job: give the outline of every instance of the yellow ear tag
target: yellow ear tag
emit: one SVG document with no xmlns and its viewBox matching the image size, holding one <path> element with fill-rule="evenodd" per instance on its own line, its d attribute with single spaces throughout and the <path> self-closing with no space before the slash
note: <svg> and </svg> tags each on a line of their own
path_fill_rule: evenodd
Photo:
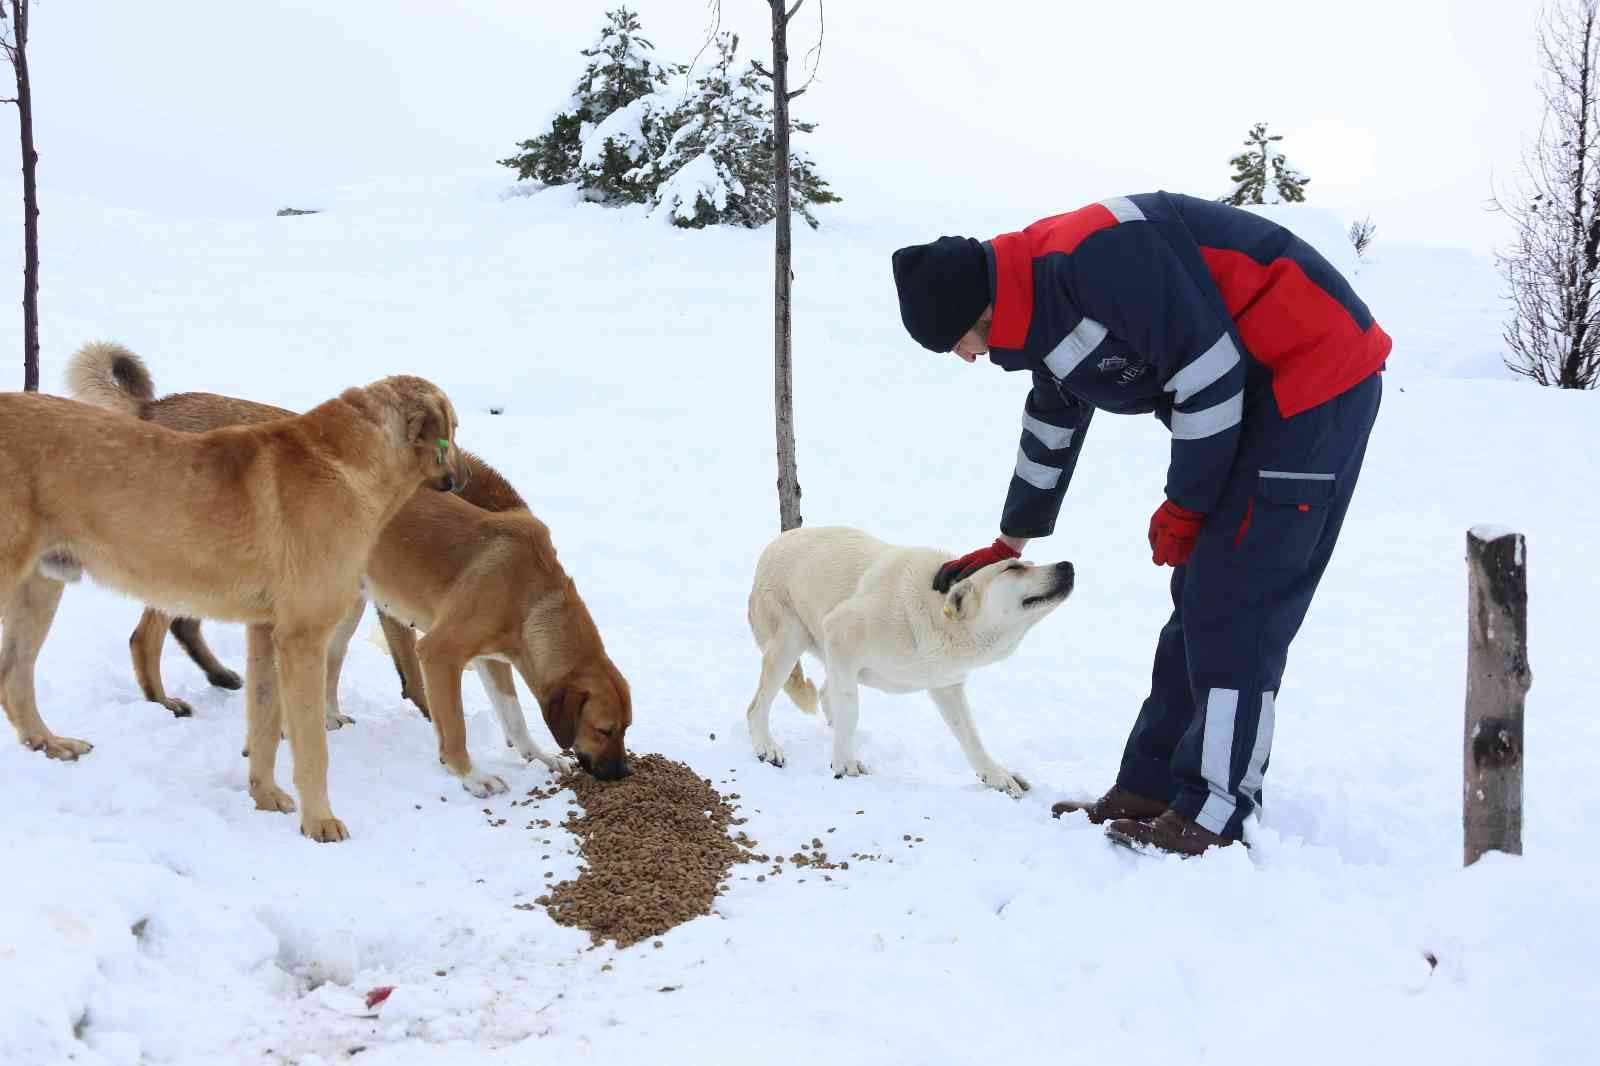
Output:
<svg viewBox="0 0 1600 1066">
<path fill-rule="evenodd" d="M 955 615 L 954 609 L 950 604 L 946 603 L 943 608 L 943 614 L 948 619 L 954 619 Z"/>
</svg>

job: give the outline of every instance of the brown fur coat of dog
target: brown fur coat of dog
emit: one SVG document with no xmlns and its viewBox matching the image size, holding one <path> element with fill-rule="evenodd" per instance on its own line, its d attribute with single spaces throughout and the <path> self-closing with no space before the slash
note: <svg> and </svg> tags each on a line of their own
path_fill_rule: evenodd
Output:
<svg viewBox="0 0 1600 1066">
<path fill-rule="evenodd" d="M 460 676 L 468 664 L 476 667 L 510 745 L 524 757 L 559 767 L 530 737 L 516 696 L 511 670 L 521 673 L 559 746 L 573 751 L 582 767 L 599 777 L 627 774 L 624 735 L 632 717 L 630 688 L 607 654 L 588 608 L 559 562 L 548 530 L 507 481 L 479 457 L 462 452 L 463 473 L 470 475 L 459 496 L 416 492 L 384 530 L 367 564 L 366 591 L 379 607 L 387 644 L 401 678 L 403 697 L 412 699 L 436 727 L 441 761 L 477 796 L 505 790 L 503 779 L 474 769 L 466 747 Z M 205 393 L 179 393 L 156 399 L 148 370 L 132 353 L 115 346 L 90 346 L 74 357 L 73 393 L 79 398 L 171 427 L 196 432 L 239 422 L 259 423 L 288 417 L 291 412 L 241 399 Z M 147 694 L 161 691 L 159 656 L 167 620 L 152 609 L 130 641 L 137 673 Z M 340 667 L 360 614 L 360 601 L 333 633 L 326 678 L 329 729 L 339 724 L 336 693 Z M 221 668 L 198 635 L 177 619 L 172 629 L 208 675 Z M 412 626 L 427 631 L 420 643 Z"/>
<path fill-rule="evenodd" d="M 170 612 L 250 624 L 250 792 L 261 809 L 291 811 L 296 805 L 276 784 L 274 766 L 282 716 L 291 745 L 303 832 L 317 840 L 342 840 L 348 833 L 330 809 L 326 782 L 327 748 L 320 713 L 328 638 L 355 598 L 372 547 L 389 520 L 422 484 L 451 488 L 460 478 L 453 409 L 443 392 L 425 379 L 399 376 L 347 391 L 299 417 L 190 434 L 66 399 L 36 394 L 0 394 L 0 698 L 23 744 L 64 759 L 89 751 L 87 742 L 53 735 L 37 713 L 32 667 L 56 612 L 63 573 L 79 565 L 99 582 Z"/>
</svg>

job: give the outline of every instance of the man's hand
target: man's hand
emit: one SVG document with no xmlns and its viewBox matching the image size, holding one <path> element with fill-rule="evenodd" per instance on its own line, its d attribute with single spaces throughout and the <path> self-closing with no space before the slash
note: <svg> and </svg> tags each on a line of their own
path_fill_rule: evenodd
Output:
<svg viewBox="0 0 1600 1066">
<path fill-rule="evenodd" d="M 1007 543 L 1004 538 L 998 538 L 989 546 L 969 553 L 942 566 L 935 575 L 933 589 L 942 594 L 947 593 L 952 585 L 991 564 L 1020 557 L 1020 552 Z"/>
<path fill-rule="evenodd" d="M 1154 514 L 1149 527 L 1149 542 L 1153 555 L 1152 561 L 1157 565 L 1179 566 L 1185 564 L 1193 551 L 1206 515 L 1186 509 L 1166 499 Z"/>
</svg>

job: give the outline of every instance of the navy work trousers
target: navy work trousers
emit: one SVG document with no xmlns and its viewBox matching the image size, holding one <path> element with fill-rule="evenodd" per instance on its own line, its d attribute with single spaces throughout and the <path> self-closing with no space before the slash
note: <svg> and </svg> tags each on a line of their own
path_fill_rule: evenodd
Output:
<svg viewBox="0 0 1600 1066">
<path fill-rule="evenodd" d="M 1157 799 L 1211 831 L 1233 839 L 1240 836 L 1243 820 L 1262 803 L 1262 781 L 1270 758 L 1276 702 L 1289 650 L 1334 549 L 1360 470 L 1381 398 L 1381 376 L 1377 373 L 1344 393 L 1290 419 L 1281 418 L 1269 389 L 1249 398 L 1244 410 L 1238 455 L 1219 507 L 1208 516 L 1190 560 L 1172 573 L 1173 611 L 1158 640 L 1151 687 L 1126 746 L 1117 784 L 1138 794 Z"/>
</svg>

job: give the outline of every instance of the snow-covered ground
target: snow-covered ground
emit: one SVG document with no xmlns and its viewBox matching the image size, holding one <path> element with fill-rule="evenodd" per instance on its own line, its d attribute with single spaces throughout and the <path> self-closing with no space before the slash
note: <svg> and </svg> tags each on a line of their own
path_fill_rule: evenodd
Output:
<svg viewBox="0 0 1600 1066">
<path fill-rule="evenodd" d="M 504 173 L 346 190 L 316 216 L 221 222 L 151 216 L 49 197 L 43 340 L 47 388 L 79 342 L 114 337 L 145 355 L 162 390 L 212 389 L 299 408 L 387 372 L 421 372 L 447 387 L 464 416 L 459 439 L 507 472 L 545 520 L 636 696 L 630 747 L 686 760 L 738 800 L 762 849 L 786 855 L 819 836 L 833 856 L 882 855 L 822 878 L 739 868 L 716 913 L 621 953 L 516 905 L 576 869 L 564 832 L 524 826 L 565 816 L 566 797 L 513 808 L 546 772 L 512 762 L 477 686 L 467 686 L 473 756 L 514 783 L 511 795 L 475 801 L 437 765 L 431 728 L 400 700 L 391 666 L 368 642 L 353 645 L 342 698 L 357 724 L 332 735 L 331 795 L 354 838 L 334 847 L 303 841 L 292 818 L 255 812 L 245 793 L 242 696 L 215 690 L 169 645 L 167 688 L 198 708 L 185 722 L 140 699 L 125 649 L 140 606 L 86 584 L 71 588 L 40 662 L 39 702 L 50 725 L 97 747 L 69 766 L 0 741 L 8 813 L 0 828 L 0 1064 L 278 1063 L 459 1064 L 599 1061 L 911 1063 L 1024 1062 L 1593 1063 L 1600 928 L 1593 901 L 1600 722 L 1593 713 L 1596 496 L 1597 399 L 1516 384 L 1500 367 L 1495 275 L 1484 257 L 1448 248 L 1377 247 L 1354 281 L 1396 341 L 1382 413 L 1344 539 L 1290 660 L 1257 845 L 1183 863 L 1115 850 L 1087 823 L 1050 819 L 1050 802 L 1109 784 L 1167 611 L 1166 572 L 1150 565 L 1144 528 L 1163 486 L 1167 438 L 1154 419 L 1097 419 L 1057 534 L 1030 554 L 1076 562 L 1078 590 L 1007 662 L 975 677 L 972 697 L 987 746 L 1036 788 L 1020 803 L 980 787 L 926 699 L 864 693 L 861 750 L 872 776 L 834 781 L 824 726 L 780 700 L 773 723 L 790 763 L 779 771 L 751 757 L 742 720 L 758 667 L 743 615 L 751 566 L 777 525 L 770 420 L 770 231 L 686 233 L 551 192 L 503 199 Z M 797 233 L 795 369 L 800 468 L 808 524 L 856 524 L 888 539 L 966 550 L 991 539 L 1014 453 L 1022 380 L 923 352 L 900 333 L 887 253 L 951 227 L 859 217 L 845 207 L 821 233 Z M 1528 534 L 1533 689 L 1528 700 L 1525 855 L 1459 868 L 1467 527 L 1502 522 Z M 242 630 L 210 625 L 219 655 L 242 666 Z M 1285 207 L 1322 241 L 1338 241 L 1339 223 Z M 362 993 L 397 986 L 374 1018 L 355 1017 Z M 0 352 L 19 347 L 8 315 Z"/>
</svg>

